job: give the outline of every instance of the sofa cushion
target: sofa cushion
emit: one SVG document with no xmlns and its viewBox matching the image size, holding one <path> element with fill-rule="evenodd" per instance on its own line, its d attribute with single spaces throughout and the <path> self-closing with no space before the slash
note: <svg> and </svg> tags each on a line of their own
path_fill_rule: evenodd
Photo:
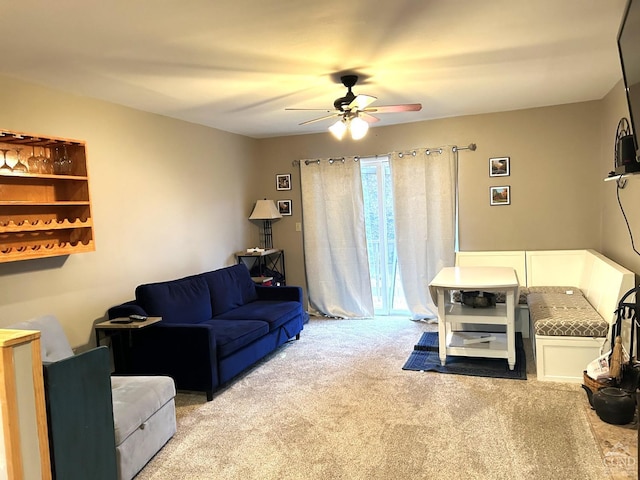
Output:
<svg viewBox="0 0 640 480">
<path fill-rule="evenodd" d="M 135 293 L 138 304 L 151 316 L 161 316 L 166 323 L 199 323 L 212 318 L 211 304 L 209 290 L 207 284 L 202 276 L 194 276 L 177 280 L 141 285 L 137 287 Z"/>
<path fill-rule="evenodd" d="M 36 330 L 41 332 L 40 341 L 42 362 L 51 363 L 73 356 L 74 353 L 68 341 L 65 333 L 57 318 L 53 315 L 44 315 L 33 319 L 15 324 L 4 328 L 23 330 Z"/>
<path fill-rule="evenodd" d="M 246 266 L 240 264 L 220 269 L 202 274 L 210 290 L 210 297 L 212 312 L 214 317 L 250 302 L 255 301 L 257 297 L 255 285 Z"/>
<path fill-rule="evenodd" d="M 205 322 L 214 331 L 218 358 L 223 358 L 246 346 L 265 335 L 269 332 L 269 324 L 263 321 L 253 320 L 238 321 L 234 320 L 215 319 Z"/>
<path fill-rule="evenodd" d="M 273 331 L 294 318 L 303 314 L 301 303 L 292 301 L 266 301 L 262 300 L 249 303 L 214 317 L 215 319 L 238 320 L 261 320 L 269 323 L 269 331 Z"/>
<path fill-rule="evenodd" d="M 115 437 L 116 445 L 120 445 L 136 430 L 142 426 L 149 418 L 163 406 L 175 397 L 176 393 L 173 379 L 167 376 L 111 376 Z"/>
</svg>

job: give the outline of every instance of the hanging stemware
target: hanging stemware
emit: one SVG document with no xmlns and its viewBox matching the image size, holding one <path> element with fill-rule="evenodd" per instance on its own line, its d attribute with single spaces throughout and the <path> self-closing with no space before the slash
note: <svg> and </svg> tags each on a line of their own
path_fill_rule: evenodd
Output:
<svg viewBox="0 0 640 480">
<path fill-rule="evenodd" d="M 3 153 L 3 156 L 4 162 L 2 166 L 0 166 L 0 170 L 9 171 L 10 171 L 13 169 L 8 165 L 6 156 L 7 152 L 11 149 L 0 149 Z"/>
<path fill-rule="evenodd" d="M 20 157 L 20 154 L 22 150 L 22 148 L 16 148 L 15 150 L 16 152 L 17 162 L 14 166 L 12 170 L 15 172 L 21 172 L 25 173 L 28 172 L 28 166 L 23 163 Z"/>
<path fill-rule="evenodd" d="M 40 160 L 35 151 L 35 146 L 32 146 L 32 154 L 27 160 L 28 171 L 31 173 L 39 173 L 40 171 Z"/>
<path fill-rule="evenodd" d="M 41 152 L 39 156 L 40 165 L 40 169 L 41 173 L 46 174 L 53 174 L 53 166 L 51 161 L 50 154 L 47 154 L 45 147 L 41 147 Z"/>
<path fill-rule="evenodd" d="M 70 156 L 68 154 L 67 149 L 65 144 L 63 144 L 63 153 L 62 172 L 63 174 L 70 175 L 72 171 L 72 160 Z"/>
</svg>

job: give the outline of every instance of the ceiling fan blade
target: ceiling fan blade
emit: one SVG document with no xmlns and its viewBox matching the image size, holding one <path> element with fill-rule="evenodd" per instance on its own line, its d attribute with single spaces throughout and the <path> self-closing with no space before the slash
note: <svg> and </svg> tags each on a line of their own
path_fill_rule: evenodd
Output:
<svg viewBox="0 0 640 480">
<path fill-rule="evenodd" d="M 366 95 L 361 94 L 356 96 L 352 102 L 348 105 L 347 110 L 351 110 L 356 107 L 358 110 L 363 110 L 369 106 L 372 103 L 377 100 L 377 97 Z"/>
<path fill-rule="evenodd" d="M 380 119 L 376 117 L 365 112 L 360 112 L 359 115 L 362 119 L 369 123 L 374 123 L 380 121 Z"/>
<path fill-rule="evenodd" d="M 385 106 L 369 107 L 363 110 L 366 112 L 381 113 L 392 113 L 414 111 L 419 111 L 423 108 L 421 104 L 403 104 L 399 105 L 391 105 Z"/>
<path fill-rule="evenodd" d="M 333 114 L 321 117 L 303 122 L 299 124 L 301 126 L 306 125 L 320 121 L 321 121 L 332 118 L 341 116 L 343 114 L 339 113 L 333 113 Z"/>
<path fill-rule="evenodd" d="M 306 108 L 285 108 L 285 111 L 318 111 L 330 113 L 335 111 L 334 109 L 330 109 L 322 108 L 318 109 Z"/>
</svg>

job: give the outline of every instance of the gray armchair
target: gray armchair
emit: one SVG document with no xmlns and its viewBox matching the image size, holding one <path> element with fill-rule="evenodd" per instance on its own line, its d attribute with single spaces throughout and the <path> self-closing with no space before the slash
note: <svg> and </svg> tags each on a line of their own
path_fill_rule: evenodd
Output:
<svg viewBox="0 0 640 480">
<path fill-rule="evenodd" d="M 164 376 L 112 376 L 108 347 L 102 346 L 75 356 L 60 324 L 54 316 L 48 315 L 14 325 L 8 328 L 40 331 L 51 461 L 54 478 L 61 480 L 128 480 L 135 476 L 176 432 L 174 396 L 175 388 L 172 378 Z"/>
</svg>

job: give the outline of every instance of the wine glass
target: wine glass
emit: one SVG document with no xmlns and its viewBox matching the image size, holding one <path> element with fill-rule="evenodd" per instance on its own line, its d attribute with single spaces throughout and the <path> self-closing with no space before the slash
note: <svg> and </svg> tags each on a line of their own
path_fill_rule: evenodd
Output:
<svg viewBox="0 0 640 480">
<path fill-rule="evenodd" d="M 67 163 L 66 148 L 63 144 L 63 150 L 61 151 L 60 147 L 56 146 L 54 150 L 53 163 L 53 174 L 66 174 Z"/>
<path fill-rule="evenodd" d="M 15 151 L 16 151 L 17 161 L 12 170 L 15 172 L 21 172 L 26 173 L 28 170 L 28 166 L 21 162 L 20 154 L 22 150 L 22 148 L 16 148 Z"/>
<path fill-rule="evenodd" d="M 40 159 L 36 154 L 35 150 L 35 146 L 32 146 L 32 154 L 27 160 L 27 164 L 29 172 L 34 173 L 39 173 L 40 171 Z"/>
<path fill-rule="evenodd" d="M 27 160 L 27 167 L 29 167 L 29 172 L 34 173 L 39 173 L 40 171 L 40 159 L 36 154 L 36 149 L 37 148 L 32 145 L 31 146 L 31 155 Z"/>
<path fill-rule="evenodd" d="M 48 174 L 53 174 L 53 166 L 51 162 L 51 159 L 49 155 L 47 155 L 47 151 L 45 147 L 41 147 L 41 154 L 39 155 L 40 167 L 41 173 Z"/>
<path fill-rule="evenodd" d="M 7 153 L 10 149 L 0 149 L 3 153 L 4 162 L 2 166 L 0 166 L 0 170 L 2 170 L 11 171 L 12 169 L 7 163 L 6 155 Z"/>
<path fill-rule="evenodd" d="M 68 154 L 67 149 L 65 144 L 63 144 L 63 154 L 61 168 L 61 173 L 68 175 L 71 174 L 72 170 L 72 160 L 70 156 Z"/>
</svg>

